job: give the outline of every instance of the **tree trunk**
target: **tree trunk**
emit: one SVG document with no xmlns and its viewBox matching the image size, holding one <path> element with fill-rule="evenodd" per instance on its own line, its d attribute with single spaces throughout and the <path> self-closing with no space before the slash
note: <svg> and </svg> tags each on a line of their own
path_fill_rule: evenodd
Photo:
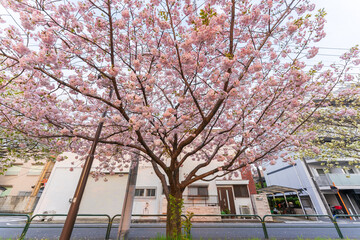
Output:
<svg viewBox="0 0 360 240">
<path fill-rule="evenodd" d="M 181 190 L 170 187 L 170 193 L 167 205 L 167 210 L 166 231 L 166 235 L 168 239 L 181 239 L 181 231 L 182 227 L 181 220 L 183 201 L 182 196 L 182 192 Z"/>
</svg>

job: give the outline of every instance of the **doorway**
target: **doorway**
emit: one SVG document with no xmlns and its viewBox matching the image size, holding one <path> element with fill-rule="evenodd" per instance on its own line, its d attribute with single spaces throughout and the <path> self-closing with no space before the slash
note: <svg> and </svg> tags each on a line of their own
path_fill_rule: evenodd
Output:
<svg viewBox="0 0 360 240">
<path fill-rule="evenodd" d="M 217 190 L 218 196 L 218 200 L 221 212 L 223 212 L 227 214 L 236 214 L 233 191 L 232 187 L 218 187 Z"/>
</svg>

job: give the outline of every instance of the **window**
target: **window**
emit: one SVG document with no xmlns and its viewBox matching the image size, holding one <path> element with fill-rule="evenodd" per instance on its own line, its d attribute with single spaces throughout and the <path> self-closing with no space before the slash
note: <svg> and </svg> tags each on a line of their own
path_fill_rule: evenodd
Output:
<svg viewBox="0 0 360 240">
<path fill-rule="evenodd" d="M 316 169 L 316 170 L 319 176 L 320 175 L 324 175 L 325 174 L 324 169 Z"/>
<path fill-rule="evenodd" d="M 135 196 L 138 197 L 155 197 L 156 195 L 156 189 L 154 188 L 139 188 L 135 189 Z"/>
<path fill-rule="evenodd" d="M 154 197 L 155 195 L 155 191 L 156 193 L 155 189 L 146 189 L 146 196 L 150 196 Z"/>
<path fill-rule="evenodd" d="M 249 193 L 248 190 L 247 185 L 233 185 L 234 190 L 234 194 L 236 198 L 245 198 L 249 197 Z"/>
<path fill-rule="evenodd" d="M 29 170 L 28 175 L 34 175 L 32 176 L 39 175 L 40 175 L 44 166 L 42 165 L 33 165 Z"/>
<path fill-rule="evenodd" d="M 355 174 L 354 170 L 352 169 L 348 169 L 347 172 L 349 174 Z"/>
<path fill-rule="evenodd" d="M 21 165 L 13 165 L 12 167 L 8 168 L 6 172 L 5 171 L 5 175 L 10 176 L 16 176 L 20 173 L 21 167 Z"/>
<path fill-rule="evenodd" d="M 188 189 L 188 195 L 191 196 L 196 196 L 207 197 L 208 195 L 208 186 L 190 186 Z"/>
<path fill-rule="evenodd" d="M 12 189 L 12 187 L 1 187 L 2 192 L 0 192 L 0 197 L 4 197 L 10 194 L 10 193 Z"/>
<path fill-rule="evenodd" d="M 144 196 L 144 189 L 136 189 L 135 192 L 135 196 Z"/>
</svg>

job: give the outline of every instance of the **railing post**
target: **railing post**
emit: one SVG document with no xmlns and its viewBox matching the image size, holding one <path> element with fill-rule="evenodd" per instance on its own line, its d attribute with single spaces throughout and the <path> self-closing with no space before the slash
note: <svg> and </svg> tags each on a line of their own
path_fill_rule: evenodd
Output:
<svg viewBox="0 0 360 240">
<path fill-rule="evenodd" d="M 31 219 L 29 215 L 26 215 L 27 219 L 27 220 L 22 233 L 19 238 L 21 240 L 23 240 L 24 239 L 29 227 L 31 222 L 33 218 L 32 217 Z"/>
<path fill-rule="evenodd" d="M 331 217 L 329 216 L 332 221 L 337 232 L 340 238 L 340 239 L 344 239 L 344 237 L 338 225 L 336 220 L 337 216 L 336 214 L 334 217 Z"/>
<path fill-rule="evenodd" d="M 190 239 L 191 233 L 191 227 L 188 227 L 187 230 L 187 234 L 186 232 L 187 236 L 186 237 Z M 185 217 L 185 221 L 186 221 L 190 222 L 191 225 L 191 218 L 193 217 L 193 215 L 189 215 L 189 219 L 186 215 L 182 215 Z"/>
<path fill-rule="evenodd" d="M 259 215 L 259 217 L 261 220 L 261 222 L 264 234 L 265 239 L 269 239 L 269 237 L 266 226 L 265 222 L 265 218 L 268 216 L 266 214 L 262 219 Z"/>
<path fill-rule="evenodd" d="M 110 234 L 112 226 L 112 217 L 111 219 L 109 215 L 108 217 L 108 225 L 105 238 L 107 240 L 110 238 Z"/>
</svg>

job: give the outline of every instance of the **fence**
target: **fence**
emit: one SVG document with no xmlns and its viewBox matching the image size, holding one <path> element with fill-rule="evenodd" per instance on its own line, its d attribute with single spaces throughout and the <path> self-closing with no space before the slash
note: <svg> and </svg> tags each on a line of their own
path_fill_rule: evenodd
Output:
<svg viewBox="0 0 360 240">
<path fill-rule="evenodd" d="M 232 219 L 239 218 L 252 218 L 259 221 L 261 224 L 261 226 L 252 226 L 255 228 L 262 228 L 264 235 L 264 239 L 269 239 L 268 228 L 275 228 L 277 227 L 267 225 L 265 220 L 272 218 L 284 217 L 307 218 L 328 218 L 333 224 L 335 228 L 340 239 L 345 239 L 338 224 L 336 219 L 340 217 L 346 218 L 355 217 L 360 218 L 360 215 L 337 215 L 333 216 L 327 215 L 305 215 L 295 214 L 273 215 L 266 215 L 262 217 L 258 215 L 246 214 L 238 215 L 234 214 L 218 215 L 208 214 L 202 215 L 198 214 L 190 215 L 190 218 L 184 215 L 182 215 L 186 220 L 191 221 L 192 217 L 219 217 Z M 25 237 L 27 232 L 30 227 L 35 228 L 62 228 L 62 226 L 31 226 L 32 221 L 37 217 L 44 217 L 67 216 L 67 214 L 38 214 L 31 216 L 27 214 L 16 214 L 0 213 L 0 217 L 9 216 L 13 216 L 17 217 L 21 216 L 27 218 L 24 226 L 0 226 L 0 228 L 23 228 L 23 230 L 19 238 L 19 239 L 23 240 Z M 106 228 L 106 232 L 105 239 L 109 239 L 111 230 L 115 219 L 121 217 L 121 214 L 117 214 L 112 217 L 106 214 L 78 214 L 77 217 L 104 217 L 107 221 L 106 226 L 74 226 L 74 228 Z M 161 217 L 165 218 L 167 216 L 163 214 L 133 214 L 132 217 Z M 243 226 L 242 227 L 240 223 L 236 228 L 249 228 L 249 226 Z M 199 226 L 196 228 L 209 228 L 209 226 L 203 227 Z M 222 226 L 218 224 L 218 228 L 222 228 Z M 292 226 L 285 228 L 294 228 Z M 189 236 L 192 233 L 188 232 Z"/>
<path fill-rule="evenodd" d="M 218 206 L 218 196 L 216 195 L 197 196 L 190 195 L 185 195 L 183 196 L 184 202 L 184 206 Z"/>
</svg>

